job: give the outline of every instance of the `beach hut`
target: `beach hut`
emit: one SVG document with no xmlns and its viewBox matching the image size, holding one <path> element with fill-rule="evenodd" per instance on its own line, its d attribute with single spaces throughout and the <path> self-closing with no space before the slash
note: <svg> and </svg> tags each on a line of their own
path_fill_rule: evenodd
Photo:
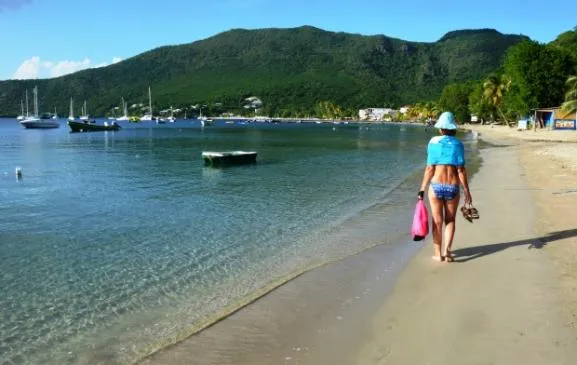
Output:
<svg viewBox="0 0 577 365">
<path fill-rule="evenodd" d="M 554 107 L 550 108 L 533 109 L 534 125 L 534 130 L 538 128 L 546 128 L 552 130 L 577 130 L 577 118 L 576 113 L 566 113 L 561 110 L 561 107 Z"/>
</svg>

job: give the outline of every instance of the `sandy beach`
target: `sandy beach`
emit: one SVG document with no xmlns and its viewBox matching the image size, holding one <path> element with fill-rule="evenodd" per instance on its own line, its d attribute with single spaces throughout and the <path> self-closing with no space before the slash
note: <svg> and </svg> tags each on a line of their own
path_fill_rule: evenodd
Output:
<svg viewBox="0 0 577 365">
<path fill-rule="evenodd" d="M 577 195 L 577 144 L 563 142 L 577 142 L 577 133 L 569 131 L 519 131 L 506 127 L 468 126 L 493 146 L 482 151 L 483 166 L 471 183 L 474 204 L 480 211 L 481 218 L 472 224 L 459 217 L 454 247 L 457 258 L 455 263 L 436 264 L 430 258 L 432 247 L 429 241 L 398 279 L 392 293 L 373 319 L 371 339 L 360 349 L 356 364 L 577 364 L 577 266 L 575 259 L 577 252 L 577 228 L 574 217 Z"/>
</svg>

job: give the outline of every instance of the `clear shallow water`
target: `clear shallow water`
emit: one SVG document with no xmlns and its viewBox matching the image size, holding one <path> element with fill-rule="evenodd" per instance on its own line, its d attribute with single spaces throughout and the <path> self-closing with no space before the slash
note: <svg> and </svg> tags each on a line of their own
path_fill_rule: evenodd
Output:
<svg viewBox="0 0 577 365">
<path fill-rule="evenodd" d="M 423 166 L 425 149 L 430 133 L 419 127 L 295 124 L 288 125 L 268 124 L 235 125 L 222 123 L 201 130 L 197 122 L 185 121 L 165 125 L 124 123 L 122 131 L 70 134 L 66 126 L 51 130 L 24 130 L 16 121 L 0 119 L 0 288 L 0 363 L 29 364 L 130 364 L 149 353 L 185 337 L 303 271 L 378 244 L 392 242 L 408 234 L 407 216 L 416 190 L 415 171 Z M 258 164 L 222 169 L 204 167 L 200 158 L 201 150 L 258 150 Z M 18 182 L 13 171 L 17 165 L 23 168 L 23 179 Z M 377 219 L 384 222 L 377 227 L 366 224 Z"/>
</svg>

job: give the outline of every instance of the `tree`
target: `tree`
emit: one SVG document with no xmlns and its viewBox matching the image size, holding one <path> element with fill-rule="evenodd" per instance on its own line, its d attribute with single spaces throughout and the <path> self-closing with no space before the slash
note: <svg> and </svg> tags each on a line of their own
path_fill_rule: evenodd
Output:
<svg viewBox="0 0 577 365">
<path fill-rule="evenodd" d="M 485 102 L 499 112 L 505 123 L 509 124 L 509 122 L 505 116 L 501 108 L 503 103 L 505 94 L 509 89 L 511 85 L 511 79 L 506 75 L 500 75 L 500 76 L 493 74 L 483 83 L 483 98 Z M 494 118 L 494 115 L 491 116 Z"/>
<path fill-rule="evenodd" d="M 442 112 L 438 104 L 439 103 L 434 102 L 430 101 L 432 102 L 426 102 L 423 109 L 423 117 L 427 118 L 436 119 L 441 113 Z"/>
<path fill-rule="evenodd" d="M 562 105 L 562 109 L 565 113 L 569 114 L 577 112 L 577 76 L 570 76 L 566 82 L 569 88 L 565 95 L 565 100 Z"/>
<path fill-rule="evenodd" d="M 478 117 L 482 125 L 486 119 L 488 120 L 494 117 L 494 113 L 495 109 L 488 101 L 484 96 L 484 92 L 483 83 L 478 82 L 474 87 L 472 91 L 469 96 L 469 109 L 472 114 Z"/>
<path fill-rule="evenodd" d="M 463 84 L 453 84 L 445 86 L 438 102 L 439 107 L 443 111 L 451 111 L 460 123 L 470 121 L 469 100 L 469 96 L 472 91 L 472 85 L 467 83 Z"/>
<path fill-rule="evenodd" d="M 533 41 L 524 41 L 512 47 L 507 51 L 504 66 L 505 73 L 511 78 L 511 86 L 504 100 L 505 105 L 518 116 L 524 116 L 532 109 L 542 107 L 552 107 L 560 105 L 564 99 L 565 82 L 567 75 L 572 73 L 574 65 L 572 60 L 566 50 L 556 47 L 543 45 Z"/>
<path fill-rule="evenodd" d="M 572 55 L 573 59 L 577 62 L 577 25 L 572 31 L 568 31 L 561 34 L 550 44 L 553 46 L 558 47 L 564 49 Z"/>
<path fill-rule="evenodd" d="M 421 103 L 416 103 L 415 105 L 411 106 L 407 112 L 407 118 L 410 120 L 422 120 L 427 117 L 425 117 L 425 112 L 426 114 L 425 108 L 425 104 Z"/>
<path fill-rule="evenodd" d="M 329 101 L 322 101 L 317 104 L 316 111 L 317 115 L 324 119 L 341 119 L 345 117 L 345 113 L 341 107 Z"/>
</svg>

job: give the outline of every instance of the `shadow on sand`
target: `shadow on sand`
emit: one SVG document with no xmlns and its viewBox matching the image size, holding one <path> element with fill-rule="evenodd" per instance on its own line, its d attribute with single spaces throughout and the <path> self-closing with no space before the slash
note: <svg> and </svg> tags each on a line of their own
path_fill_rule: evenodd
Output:
<svg viewBox="0 0 577 365">
<path fill-rule="evenodd" d="M 465 262 L 502 251 L 511 247 L 522 246 L 526 245 L 528 249 L 540 249 L 552 242 L 577 236 L 577 229 L 569 229 L 550 233 L 544 236 L 535 238 L 508 242 L 486 245 L 463 248 L 454 250 L 453 253 L 455 257 L 455 262 Z"/>
</svg>

